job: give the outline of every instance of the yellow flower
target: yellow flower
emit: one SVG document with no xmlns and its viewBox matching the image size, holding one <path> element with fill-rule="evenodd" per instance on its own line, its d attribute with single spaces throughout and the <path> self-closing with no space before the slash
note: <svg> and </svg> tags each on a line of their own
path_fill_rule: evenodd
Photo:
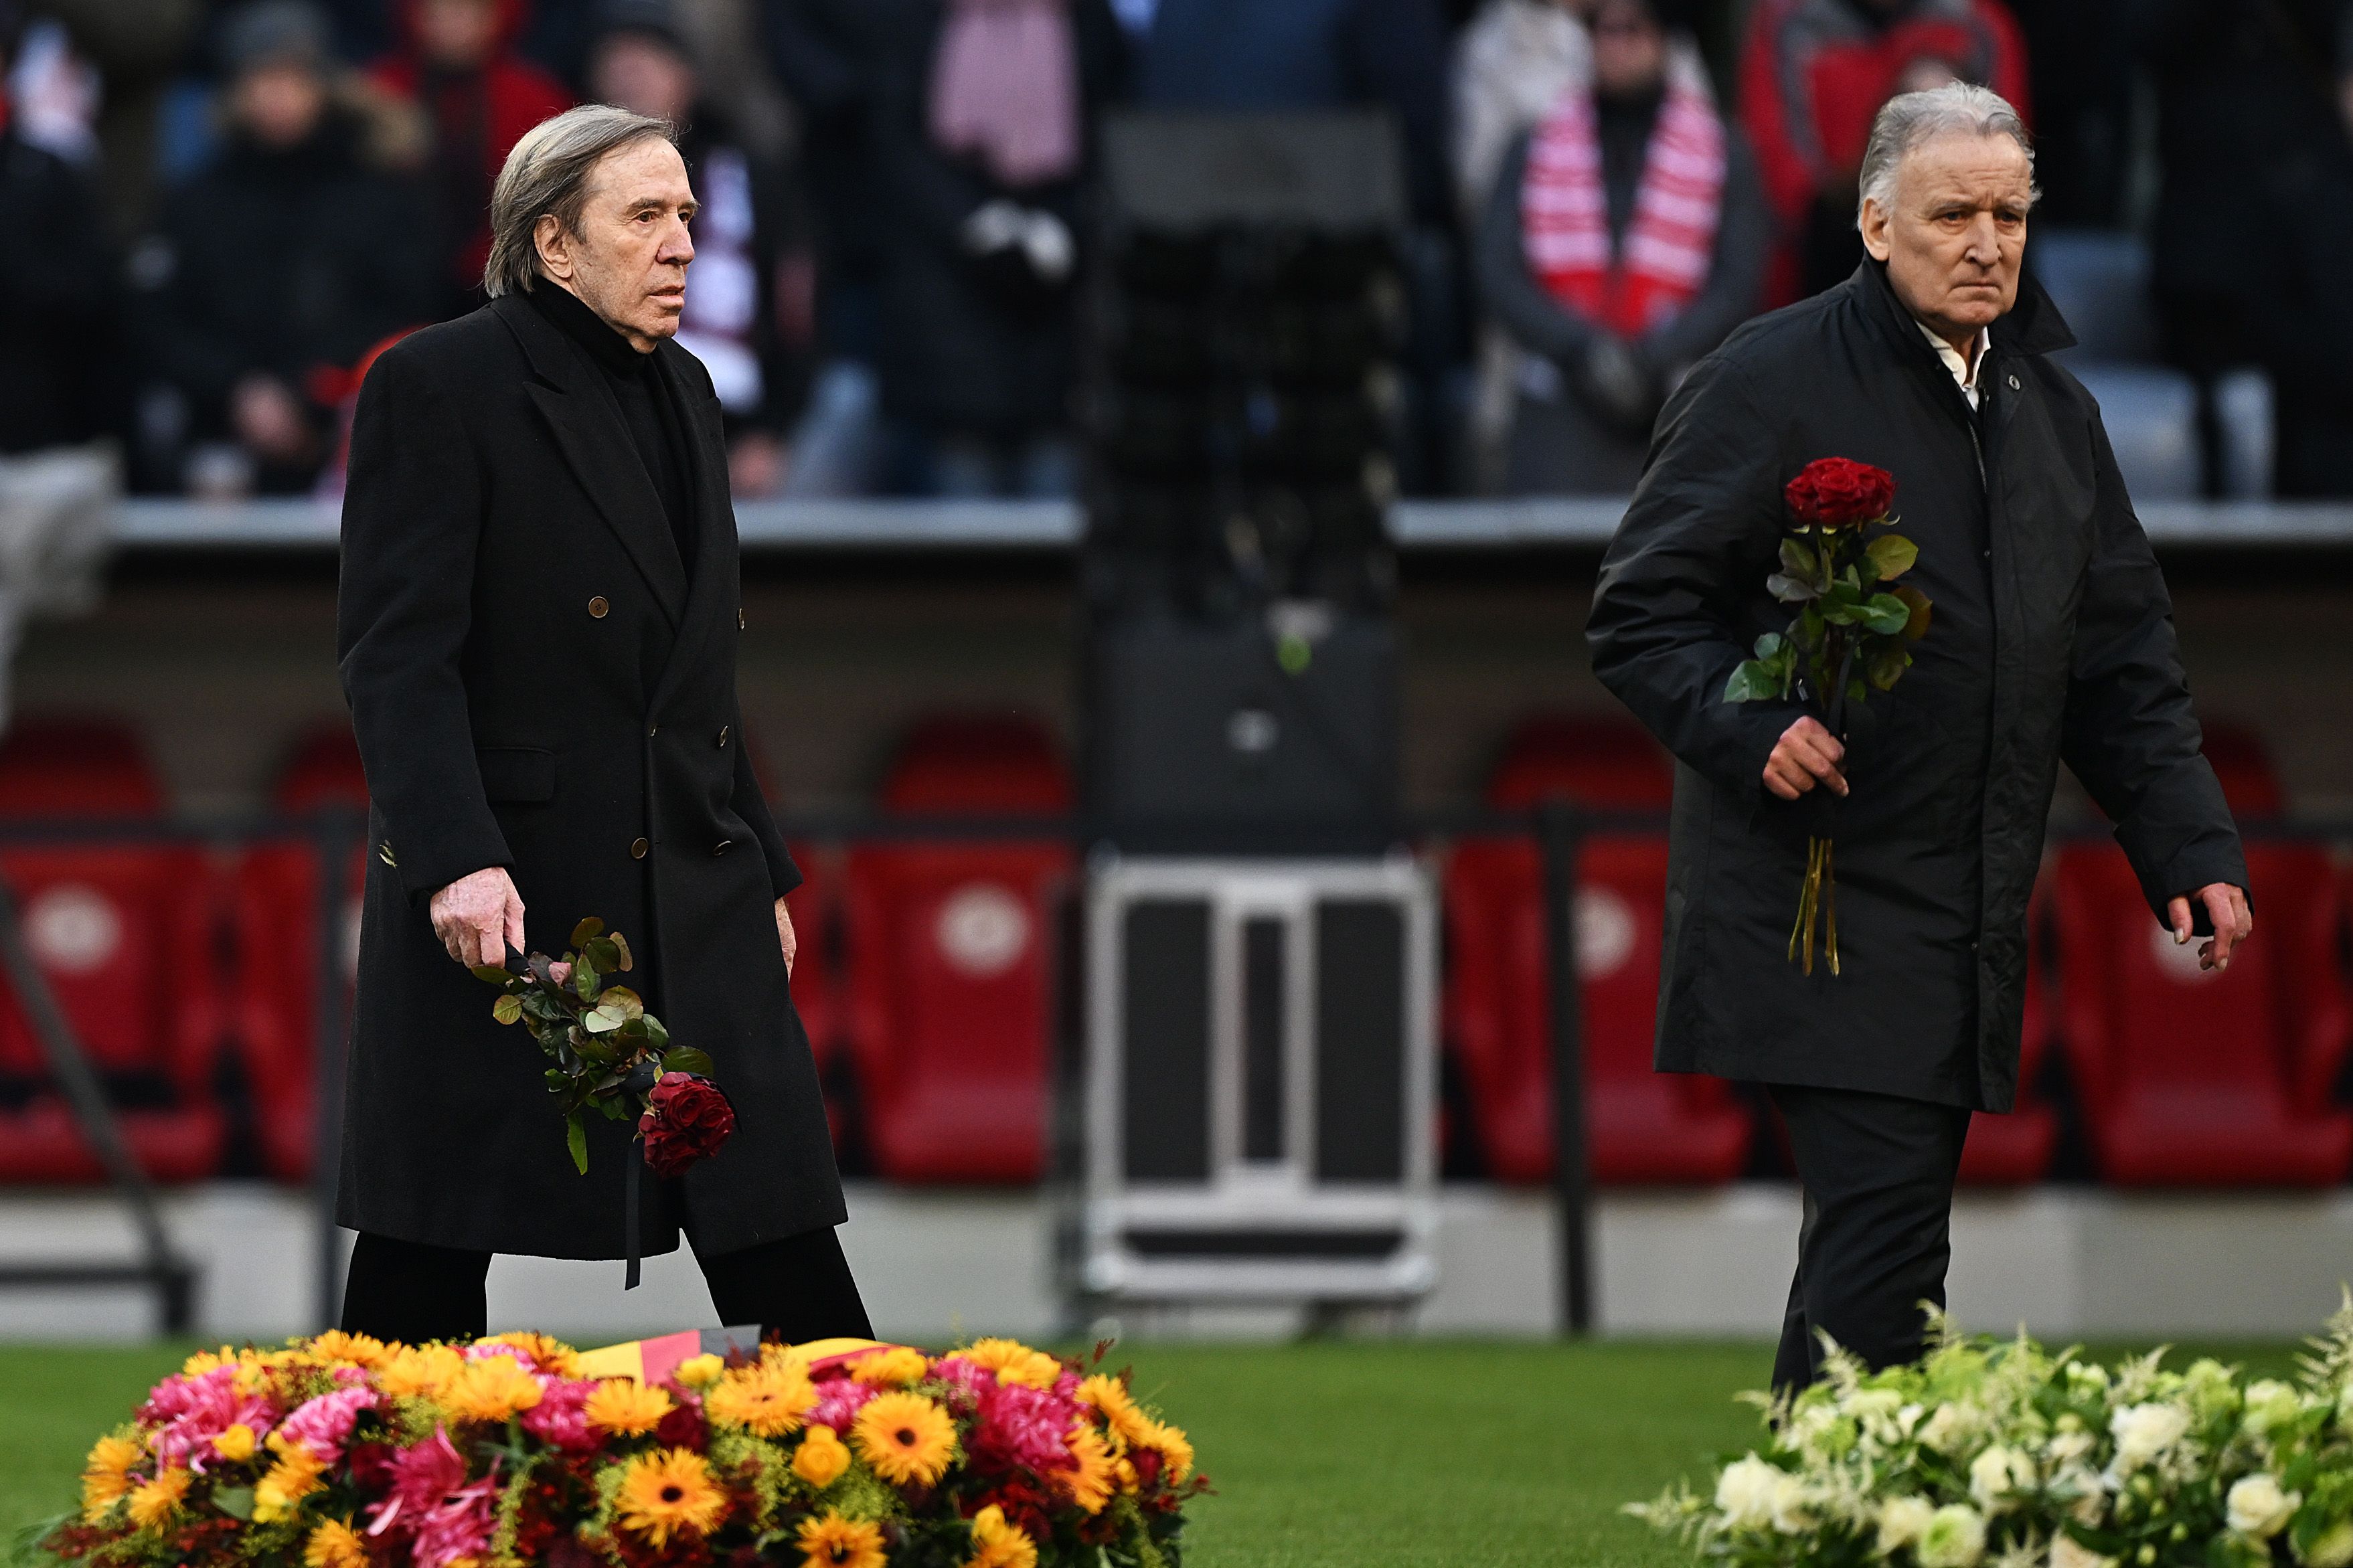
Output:
<svg viewBox="0 0 2353 1568">
<path fill-rule="evenodd" d="M 199 1377 L 226 1364 L 233 1363 L 237 1358 L 233 1348 L 224 1345 L 217 1351 L 202 1351 L 192 1353 L 184 1363 L 181 1371 L 181 1376 L 191 1378 Z"/>
<path fill-rule="evenodd" d="M 364 1541 L 346 1520 L 330 1520 L 322 1522 L 312 1531 L 304 1546 L 302 1561 L 306 1568 L 367 1568 L 367 1557 Z"/>
<path fill-rule="evenodd" d="M 1001 1508 L 993 1504 L 982 1510 L 970 1521 L 974 1551 L 965 1568 L 1036 1568 L 1039 1559 L 1038 1547 L 1025 1531 L 1006 1520 Z"/>
<path fill-rule="evenodd" d="M 143 1450 L 137 1441 L 118 1436 L 101 1436 L 88 1456 L 82 1476 L 82 1498 L 86 1517 L 94 1521 L 117 1500 L 130 1492 L 132 1487 L 132 1471 L 143 1458 Z"/>
<path fill-rule="evenodd" d="M 417 1397 L 438 1399 L 445 1388 L 462 1372 L 466 1364 L 461 1354 L 450 1346 L 436 1344 L 396 1351 L 377 1373 L 377 1384 L 385 1394 L 395 1397 Z"/>
<path fill-rule="evenodd" d="M 1065 1368 L 1053 1357 L 1009 1338 L 984 1338 L 960 1352 L 965 1359 L 996 1374 L 1000 1384 L 1015 1384 L 1042 1390 L 1051 1388 Z"/>
<path fill-rule="evenodd" d="M 518 1331 L 491 1336 L 477 1343 L 509 1345 L 522 1350 L 542 1372 L 569 1378 L 577 1374 L 578 1352 L 564 1342 L 543 1333 Z"/>
<path fill-rule="evenodd" d="M 1121 1493 L 1133 1494 L 1140 1489 L 1141 1482 L 1139 1474 L 1130 1458 L 1121 1455 L 1113 1460 L 1113 1475 L 1117 1489 Z"/>
<path fill-rule="evenodd" d="M 675 1406 L 670 1395 L 661 1389 L 644 1386 L 631 1378 L 620 1378 L 603 1381 L 586 1401 L 583 1413 L 590 1425 L 618 1436 L 634 1436 L 650 1433 Z"/>
<path fill-rule="evenodd" d="M 1152 1424 L 1136 1405 L 1126 1384 L 1119 1378 L 1097 1373 L 1083 1380 L 1078 1391 L 1077 1399 L 1098 1409 L 1124 1444 L 1132 1447 L 1140 1443 Z"/>
<path fill-rule="evenodd" d="M 501 1424 L 540 1403 L 543 1392 L 537 1379 L 511 1356 L 492 1354 L 467 1363 L 443 1393 L 442 1403 L 461 1420 Z"/>
<path fill-rule="evenodd" d="M 881 1531 L 873 1522 L 849 1520 L 829 1509 L 824 1515 L 803 1521 L 797 1533 L 806 1568 L 887 1568 Z"/>
<path fill-rule="evenodd" d="M 929 1360 L 919 1351 L 903 1347 L 892 1347 L 866 1353 L 850 1363 L 850 1373 L 855 1382 L 874 1386 L 902 1387 L 922 1380 L 929 1371 Z"/>
<path fill-rule="evenodd" d="M 621 1522 L 659 1548 L 667 1544 L 673 1533 L 708 1534 L 724 1517 L 729 1503 L 725 1493 L 712 1479 L 704 1458 L 690 1448 L 674 1447 L 630 1459 L 623 1474 L 617 1497 L 617 1514 Z"/>
<path fill-rule="evenodd" d="M 1113 1495 L 1116 1480 L 1110 1447 L 1103 1434 L 1090 1424 L 1081 1423 L 1070 1434 L 1065 1441 L 1076 1466 L 1072 1471 L 1057 1472 L 1057 1479 L 1077 1506 L 1089 1514 L 1100 1513 Z"/>
<path fill-rule="evenodd" d="M 807 1413 L 818 1403 L 818 1394 L 808 1377 L 797 1366 L 786 1364 L 744 1368 L 727 1372 L 704 1396 L 704 1408 L 712 1421 L 745 1427 L 762 1437 L 779 1437 L 798 1430 Z"/>
<path fill-rule="evenodd" d="M 809 1363 L 809 1358 L 805 1351 L 799 1347 L 776 1342 L 766 1342 L 761 1346 L 761 1363 L 765 1366 L 789 1364 L 807 1373 Z"/>
<path fill-rule="evenodd" d="M 850 1465 L 850 1454 L 832 1427 L 822 1425 L 810 1427 L 795 1455 L 792 1468 L 797 1476 L 818 1490 L 828 1488 Z"/>
<path fill-rule="evenodd" d="M 211 1447 L 223 1458 L 233 1463 L 241 1463 L 253 1458 L 259 1444 L 251 1427 L 242 1422 L 231 1426 L 211 1440 Z"/>
<path fill-rule="evenodd" d="M 1157 1452 L 1163 1458 L 1166 1472 L 1172 1480 L 1181 1482 L 1189 1476 L 1195 1465 L 1195 1451 L 1187 1435 L 1178 1427 L 1161 1422 L 1153 1422 L 1145 1434 L 1137 1440 L 1136 1447 Z"/>
<path fill-rule="evenodd" d="M 153 1479 L 138 1486 L 132 1491 L 129 1510 L 132 1523 L 142 1529 L 157 1528 L 166 1522 L 179 1511 L 190 1486 L 191 1473 L 184 1468 L 172 1467 L 163 1470 Z"/>
<path fill-rule="evenodd" d="M 860 1409 L 852 1426 L 852 1438 L 860 1455 L 885 1481 L 931 1486 L 944 1473 L 955 1455 L 955 1426 L 947 1413 L 931 1400 L 909 1392 L 891 1392 L 876 1395 Z"/>
<path fill-rule="evenodd" d="M 707 1352 L 681 1361 L 673 1371 L 673 1376 L 681 1385 L 695 1389 L 702 1389 L 718 1381 L 726 1370 L 725 1362 L 717 1355 Z"/>
<path fill-rule="evenodd" d="M 348 1365 L 372 1369 L 384 1365 L 399 1349 L 366 1334 L 351 1334 L 339 1330 L 332 1330 L 312 1338 L 305 1348 L 310 1357 L 326 1365 Z"/>
<path fill-rule="evenodd" d="M 269 1523 L 295 1510 L 302 1499 L 320 1489 L 326 1463 L 300 1443 L 285 1442 L 280 1433 L 272 1433 L 266 1445 L 277 1457 L 275 1464 L 255 1486 L 253 1519 L 258 1523 Z"/>
</svg>

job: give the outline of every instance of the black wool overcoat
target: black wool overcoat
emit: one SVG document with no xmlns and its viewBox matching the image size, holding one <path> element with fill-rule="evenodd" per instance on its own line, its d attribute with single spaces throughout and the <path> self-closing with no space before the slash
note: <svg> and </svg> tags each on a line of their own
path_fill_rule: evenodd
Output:
<svg viewBox="0 0 2353 1568">
<path fill-rule="evenodd" d="M 670 1250 L 682 1225 L 700 1252 L 726 1252 L 840 1222 L 845 1215 L 813 1059 L 788 991 L 772 904 L 800 879 L 763 800 L 744 744 L 734 681 L 741 613 L 738 553 L 716 398 L 700 362 L 666 341 L 655 359 L 691 436 L 697 545 L 690 576 L 615 400 L 584 352 L 525 299 L 512 296 L 403 340 L 375 362 L 358 399 L 343 516 L 338 650 L 371 795 L 370 846 L 339 1206 L 343 1225 L 418 1243 L 591 1259 L 623 1255 L 627 1123 L 589 1120 L 590 1170 L 575 1173 L 533 1040 L 491 1017 L 494 991 L 450 959 L 428 923 L 432 893 L 485 866 L 511 868 L 534 948 L 560 953 L 577 921 L 593 914 L 628 937 L 640 964 L 629 977 L 680 1044 L 704 1048 L 739 1117 L 723 1150 L 674 1183 L 644 1178 L 643 1251 Z"/>
<path fill-rule="evenodd" d="M 1695 367 L 1663 411 L 1638 491 L 1603 561 L 1588 631 L 1596 673 L 1677 757 L 1656 1065 L 1767 1082 L 1867 1090 L 1997 1111 L 2014 1102 L 2026 959 L 2025 915 L 2063 759 L 2110 817 L 2152 908 L 2213 881 L 2246 885 L 2238 834 L 2200 744 L 2161 574 L 2130 504 L 2094 401 L 2049 354 L 2073 339 L 2033 283 L 1991 331 L 1978 414 L 1873 262 L 1835 289 L 1749 323 Z M 1936 604 L 1914 665 L 1890 694 L 1874 693 L 1847 733 L 1849 798 L 1779 802 L 1761 783 L 1767 754 L 1801 710 L 1792 703 L 1725 701 L 1725 681 L 1759 634 L 1786 627 L 1790 613 L 1765 591 L 1787 519 L 1782 488 L 1808 461 L 1834 455 L 1880 466 L 1895 476 L 1901 531 L 1921 547 L 1910 577 Z M 1803 973 L 1786 957 L 1810 834 L 1832 836 L 1843 974 Z"/>
</svg>

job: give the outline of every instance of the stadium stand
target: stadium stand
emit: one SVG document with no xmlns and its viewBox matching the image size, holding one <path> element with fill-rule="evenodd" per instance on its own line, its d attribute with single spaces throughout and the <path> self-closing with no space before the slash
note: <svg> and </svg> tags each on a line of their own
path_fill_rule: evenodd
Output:
<svg viewBox="0 0 2353 1568">
<path fill-rule="evenodd" d="M 1724 1182 L 1739 1174 L 1754 1132 L 1750 1117 L 1720 1079 L 1655 1074 L 1651 1067 L 1667 858 L 1663 835 L 1611 836 L 1587 840 L 1577 868 L 1578 969 L 1583 996 L 1589 1169 L 1597 1182 L 1628 1184 Z M 1551 1018 L 1541 861 L 1526 841 L 1472 840 L 1458 846 L 1447 865 L 1444 890 L 1449 942 L 1444 1032 L 1462 1073 L 1480 1147 L 1491 1175 L 1514 1184 L 1545 1181 L 1554 1167 Z M 1523 724 L 1507 742 L 1487 795 L 1496 810 L 1524 810 L 1554 797 L 1596 810 L 1664 810 L 1672 781 L 1664 755 L 1642 731 L 1626 721 L 1540 718 Z"/>
<path fill-rule="evenodd" d="M 2053 896 L 2059 940 L 2062 1029 L 2099 1174 L 2122 1185 L 2332 1185 L 2353 1165 L 2353 1118 L 2329 1107 L 2331 1091 L 2353 1035 L 2353 1020 L 2338 962 L 2343 912 L 2329 856 L 2313 845 L 2256 841 L 2247 847 L 2252 897 L 2263 921 L 2263 938 L 2237 952 L 2226 973 L 2200 970 L 2195 942 L 2179 946 L 2150 914 L 2123 854 L 2110 847 L 2072 846 L 2058 855 Z M 2209 728 L 2206 749 L 2242 823 L 2278 818 L 2283 793 L 2256 737 L 2220 724 Z"/>
<path fill-rule="evenodd" d="M 114 1104 L 131 1152 L 152 1178 L 165 1182 L 198 1181 L 220 1170 L 229 1122 L 215 1094 L 225 1022 L 212 946 L 213 887 L 199 851 L 181 845 L 72 845 L 8 847 L 0 858 L 16 899 L 27 945 Z M 0 819 L 152 820 L 164 811 L 164 791 L 141 744 L 129 728 L 102 721 L 24 719 L 0 745 Z M 101 1167 L 58 1095 L 20 998 L 0 988 L 0 1183 L 92 1183 L 104 1179 Z"/>
<path fill-rule="evenodd" d="M 1043 1172 L 1055 992 L 1053 929 L 1060 895 L 1074 867 L 1067 843 L 1041 841 L 857 847 L 849 853 L 843 887 L 848 1007 L 852 1056 L 873 1162 L 880 1174 L 900 1182 L 1033 1183 Z M 1061 814 L 1071 808 L 1071 783 L 1058 751 L 1043 728 L 1019 721 L 945 717 L 919 725 L 902 744 L 881 789 L 881 808 L 892 816 L 971 816 Z"/>
</svg>

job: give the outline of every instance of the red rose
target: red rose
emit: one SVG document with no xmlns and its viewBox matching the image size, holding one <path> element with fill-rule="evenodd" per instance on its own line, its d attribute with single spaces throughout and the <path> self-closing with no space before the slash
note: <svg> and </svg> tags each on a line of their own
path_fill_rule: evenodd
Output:
<svg viewBox="0 0 2353 1568">
<path fill-rule="evenodd" d="M 1897 485 L 1892 474 L 1873 466 L 1833 456 L 1810 462 L 1785 488 L 1785 497 L 1791 511 L 1803 525 L 1832 531 L 1881 520 L 1888 514 Z"/>
<path fill-rule="evenodd" d="M 667 1178 L 681 1175 L 694 1163 L 716 1152 L 735 1129 L 735 1115 L 724 1093 L 710 1079 L 681 1072 L 666 1072 L 659 1078 L 649 1095 L 649 1104 L 637 1126 L 643 1140 L 645 1163 L 657 1175 Z"/>
</svg>

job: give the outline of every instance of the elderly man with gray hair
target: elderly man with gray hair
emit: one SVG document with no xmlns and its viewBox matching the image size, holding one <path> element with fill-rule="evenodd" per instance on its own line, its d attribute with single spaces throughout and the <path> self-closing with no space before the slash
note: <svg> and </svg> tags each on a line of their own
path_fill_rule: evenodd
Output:
<svg viewBox="0 0 2353 1568">
<path fill-rule="evenodd" d="M 795 1342 L 871 1332 L 833 1228 L 846 1217 L 817 1075 L 788 987 L 796 942 L 784 898 L 801 879 L 761 796 L 735 692 L 736 651 L 744 623 L 720 406 L 703 365 L 674 342 L 688 285 L 695 197 L 667 121 L 591 105 L 546 121 L 519 140 L 493 188 L 485 308 L 404 339 L 375 361 L 357 402 L 343 517 L 338 637 L 341 668 L 371 791 L 370 840 L 339 1218 L 356 1232 L 343 1326 L 409 1342 L 480 1335 L 494 1253 L 604 1259 L 673 1249 L 681 1227 L 692 1242 L 723 1323 L 757 1323 Z M 491 1018 L 492 994 L 468 966 L 503 963 L 510 949 L 564 952 L 575 922 L 593 915 L 628 938 L 638 960 L 629 980 L 679 1042 L 708 1053 L 738 1125 L 720 1152 L 629 1203 L 634 1149 L 627 1123 L 589 1120 L 587 1171 L 576 1173 L 531 1040 Z"/>
<path fill-rule="evenodd" d="M 2253 929 L 2239 836 L 2201 746 L 2158 567 L 2131 507 L 2095 403 L 2048 354 L 2073 341 L 2049 300 L 2021 270 L 2035 191 L 2031 143 L 2014 109 L 1984 88 L 1957 84 L 1894 98 L 1878 114 L 1862 168 L 1859 224 L 1868 258 L 1842 285 L 1748 324 L 1694 368 L 1663 411 L 1639 490 L 1603 561 L 1588 631 L 1596 672 L 1677 757 L 1656 1066 L 1762 1083 L 1779 1111 L 1805 1193 L 1798 1265 L 1773 1376 L 1785 1388 L 1813 1378 L 1828 1338 L 1877 1366 L 1910 1359 L 1921 1347 L 1923 1302 L 1943 1302 L 1951 1197 L 1972 1113 L 2010 1110 L 2017 1089 L 2030 902 L 2059 763 L 2063 760 L 2110 818 L 2158 921 L 2217 969 Z M 1783 488 L 1807 463 L 1836 456 L 1888 469 L 1933 616 L 1906 674 L 1833 733 L 1799 704 L 1726 700 L 1727 679 L 1761 634 L 1784 629 L 1790 613 L 1767 591 L 1788 520 Z M 1813 837 L 1834 837 L 1841 973 L 1788 961 L 1795 895 Z"/>
</svg>

